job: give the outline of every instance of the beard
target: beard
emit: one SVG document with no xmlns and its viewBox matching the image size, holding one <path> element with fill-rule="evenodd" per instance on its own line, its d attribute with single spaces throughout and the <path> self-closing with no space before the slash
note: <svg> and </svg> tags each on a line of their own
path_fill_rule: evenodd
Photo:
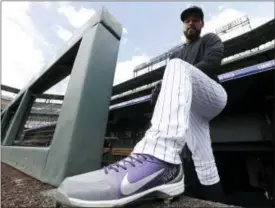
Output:
<svg viewBox="0 0 275 208">
<path fill-rule="evenodd" d="M 198 30 L 194 28 L 188 28 L 185 32 L 184 30 L 184 34 L 186 38 L 190 40 L 194 40 L 198 38 L 200 36 L 201 30 Z"/>
</svg>

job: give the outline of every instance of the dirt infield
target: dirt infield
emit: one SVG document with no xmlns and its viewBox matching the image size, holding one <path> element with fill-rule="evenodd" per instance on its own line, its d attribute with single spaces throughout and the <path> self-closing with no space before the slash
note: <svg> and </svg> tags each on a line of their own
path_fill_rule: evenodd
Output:
<svg viewBox="0 0 275 208">
<path fill-rule="evenodd" d="M 1 162 L 1 190 L 2 194 L 1 201 L 1 207 L 5 208 L 16 207 L 55 207 L 55 201 L 53 197 L 43 195 L 42 192 L 46 192 L 55 188 L 47 184 L 41 182 Z M 219 204 L 201 200 L 189 198 L 190 197 L 181 196 L 176 200 L 171 203 L 170 202 L 170 206 L 158 200 L 150 201 L 144 201 L 140 202 L 127 206 L 129 208 L 151 208 L 186 207 L 233 207 L 227 205 Z"/>
<path fill-rule="evenodd" d="M 17 170 L 1 162 L 1 207 L 5 208 L 18 207 L 51 207 L 55 206 L 55 202 L 50 198 L 41 198 L 40 191 L 51 189 L 54 187 L 43 183 Z"/>
</svg>

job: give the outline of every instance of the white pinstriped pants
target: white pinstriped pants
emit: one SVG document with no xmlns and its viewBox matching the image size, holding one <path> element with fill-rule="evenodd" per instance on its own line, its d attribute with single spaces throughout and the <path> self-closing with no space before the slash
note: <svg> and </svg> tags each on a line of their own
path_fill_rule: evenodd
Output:
<svg viewBox="0 0 275 208">
<path fill-rule="evenodd" d="M 174 164 L 181 164 L 180 154 L 186 142 L 191 151 L 196 171 L 201 184 L 206 185 L 211 185 L 216 183 L 220 180 L 215 161 L 211 144 L 209 125 L 209 121 L 218 115 L 224 108 L 227 102 L 227 94 L 222 86 L 210 78 L 201 71 L 183 60 L 177 58 L 169 61 L 166 67 L 164 74 L 161 89 L 156 104 L 151 121 L 151 127 L 146 131 L 145 135 L 135 147 L 132 153 L 140 153 L 152 155 L 161 160 Z"/>
</svg>

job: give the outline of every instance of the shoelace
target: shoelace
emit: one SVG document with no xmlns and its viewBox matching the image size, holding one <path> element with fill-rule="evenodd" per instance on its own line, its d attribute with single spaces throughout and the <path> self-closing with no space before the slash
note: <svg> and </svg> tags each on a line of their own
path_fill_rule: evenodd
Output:
<svg viewBox="0 0 275 208">
<path fill-rule="evenodd" d="M 131 155 L 124 159 L 118 162 L 105 167 L 104 168 L 105 174 L 108 174 L 108 171 L 111 170 L 116 170 L 114 171 L 119 172 L 120 170 L 120 168 L 126 170 L 127 170 L 126 164 L 128 163 L 129 164 L 133 167 L 135 167 L 135 166 L 134 162 L 136 161 L 140 163 L 143 163 L 143 161 L 141 161 L 141 157 L 142 158 L 146 160 L 149 158 L 153 159 L 153 157 L 149 155 L 137 154 L 133 155 Z"/>
</svg>

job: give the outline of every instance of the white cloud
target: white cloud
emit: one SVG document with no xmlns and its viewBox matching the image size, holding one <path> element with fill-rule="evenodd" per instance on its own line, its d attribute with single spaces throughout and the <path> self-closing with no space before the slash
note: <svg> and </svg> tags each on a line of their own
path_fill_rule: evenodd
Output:
<svg viewBox="0 0 275 208">
<path fill-rule="evenodd" d="M 197 5 L 203 10 L 205 9 L 205 6 L 202 4 Z"/>
<path fill-rule="evenodd" d="M 133 56 L 131 60 L 120 62 L 117 64 L 115 74 L 113 85 L 117 85 L 118 84 L 126 81 L 133 78 L 133 71 L 135 67 L 141 64 L 150 60 L 148 56 L 145 54 L 143 54 L 139 56 Z M 60 94 L 64 95 L 67 89 L 68 84 L 70 76 L 68 76 L 68 77 L 57 84 L 47 91 L 44 93 L 56 94 Z"/>
<path fill-rule="evenodd" d="M 66 2 L 60 2 L 59 4 L 60 6 L 57 11 L 59 13 L 64 15 L 72 26 L 76 28 L 80 28 L 82 26 L 96 13 L 95 10 L 91 9 L 82 8 L 78 9 L 71 5 L 70 3 Z"/>
<path fill-rule="evenodd" d="M 53 4 L 53 2 L 48 2 L 44 1 L 46 2 L 36 2 L 36 4 L 40 4 L 47 9 L 49 9 Z"/>
<path fill-rule="evenodd" d="M 123 37 L 121 40 L 122 44 L 126 44 L 128 42 L 128 38 Z"/>
<path fill-rule="evenodd" d="M 210 21 L 208 21 L 205 23 L 205 27 L 203 30 L 202 35 L 209 32 L 215 32 L 215 30 L 223 25 L 224 25 L 245 15 L 247 15 L 243 12 L 241 12 L 235 9 L 229 8 L 225 8 L 227 9 L 224 9 L 219 13 L 215 15 L 212 16 Z M 226 39 L 231 38 L 244 32 L 245 31 L 236 30 L 220 37 L 223 39 Z"/>
<path fill-rule="evenodd" d="M 222 4 L 218 6 L 218 10 L 221 11 L 225 9 L 226 7 L 227 9 L 227 5 L 226 4 Z"/>
<path fill-rule="evenodd" d="M 122 39 L 121 37 L 121 42 L 123 45 L 127 43 L 128 41 L 128 40 L 127 36 L 128 32 L 126 28 L 123 28 Z"/>
<path fill-rule="evenodd" d="M 37 31 L 32 21 L 28 15 L 28 11 L 31 3 L 25 2 L 3 2 L 2 7 L 2 77 L 2 83 L 11 86 L 19 88 L 23 88 L 32 78 L 38 74 L 42 67 L 45 63 L 45 59 L 42 52 L 41 47 L 45 47 L 50 46 L 40 33 L 41 32 Z"/>
<path fill-rule="evenodd" d="M 29 82 L 39 76 L 40 72 L 49 60 L 46 60 L 43 54 L 43 49 L 51 48 L 52 45 L 45 40 L 40 32 L 35 27 L 31 19 L 28 15 L 31 3 L 25 2 L 3 2 L 2 17 L 2 24 L 3 28 L 2 35 L 2 84 L 15 87 L 21 89 L 25 87 Z M 66 90 L 69 78 L 68 76 L 67 78 L 49 89 L 46 93 L 60 94 L 64 94 Z M 58 35 L 65 40 L 69 38 L 72 34 L 71 32 L 60 26 L 56 26 Z M 53 54 L 57 54 L 55 50 Z"/>
<path fill-rule="evenodd" d="M 134 53 L 141 53 L 141 48 L 139 47 L 137 47 L 134 49 Z"/>
<path fill-rule="evenodd" d="M 128 34 L 128 32 L 126 28 L 123 28 L 123 34 Z"/>
<path fill-rule="evenodd" d="M 114 81 L 114 85 L 116 85 L 120 83 L 128 80 L 132 78 L 133 78 L 133 71 L 136 66 L 145 62 L 149 61 L 149 57 L 145 54 L 143 54 L 139 56 L 133 56 L 132 59 L 127 61 L 121 62 L 118 63 L 116 69 Z"/>
<path fill-rule="evenodd" d="M 66 42 L 67 41 L 71 38 L 73 34 L 72 33 L 72 32 L 66 29 L 59 25 L 57 25 L 56 28 L 56 32 L 59 37 L 64 41 Z"/>
<path fill-rule="evenodd" d="M 250 23 L 252 28 L 255 28 L 261 25 L 270 20 L 271 20 L 271 18 L 263 16 L 261 17 L 251 18 Z"/>
</svg>

